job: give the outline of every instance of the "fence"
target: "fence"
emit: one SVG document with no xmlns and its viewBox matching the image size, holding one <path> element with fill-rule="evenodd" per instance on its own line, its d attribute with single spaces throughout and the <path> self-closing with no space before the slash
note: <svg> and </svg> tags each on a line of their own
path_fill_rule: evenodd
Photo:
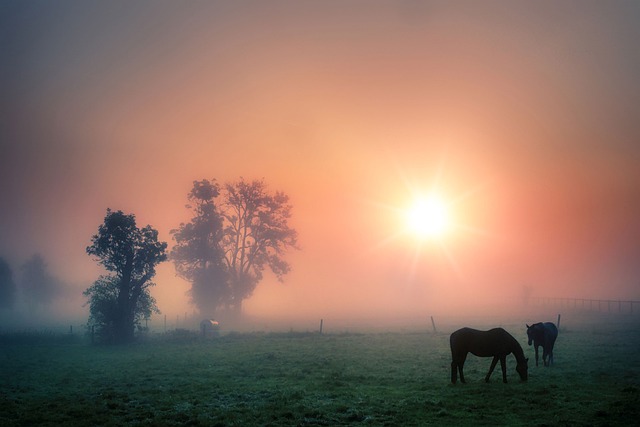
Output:
<svg viewBox="0 0 640 427">
<path fill-rule="evenodd" d="M 573 298 L 545 298 L 541 297 L 535 298 L 533 297 L 529 299 L 531 304 L 540 305 L 546 307 L 554 307 L 586 311 L 594 311 L 604 313 L 612 313 L 632 315 L 640 313 L 640 301 L 636 300 L 607 300 L 595 299 Z"/>
</svg>

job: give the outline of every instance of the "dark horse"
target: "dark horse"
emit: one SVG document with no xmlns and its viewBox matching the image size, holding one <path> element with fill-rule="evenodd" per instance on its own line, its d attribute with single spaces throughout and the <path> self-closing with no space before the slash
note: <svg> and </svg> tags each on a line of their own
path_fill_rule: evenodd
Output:
<svg viewBox="0 0 640 427">
<path fill-rule="evenodd" d="M 543 355 L 542 357 L 544 366 L 550 366 L 553 362 L 553 349 L 558 333 L 556 326 L 550 322 L 546 322 L 544 323 L 540 323 L 532 324 L 531 326 L 527 325 L 528 345 L 534 344 L 536 366 L 538 366 L 538 350 L 539 346 L 543 346 Z"/>
<path fill-rule="evenodd" d="M 495 328 L 488 331 L 481 331 L 465 327 L 452 333 L 450 337 L 450 344 L 452 356 L 451 369 L 451 381 L 454 385 L 457 380 L 457 372 L 459 371 L 461 383 L 465 383 L 463 372 L 463 368 L 468 352 L 480 357 L 494 357 L 489 370 L 484 381 L 489 382 L 490 377 L 499 359 L 503 378 L 503 383 L 507 383 L 506 370 L 506 355 L 513 353 L 517 362 L 516 370 L 520 376 L 521 380 L 526 381 L 528 377 L 528 359 L 525 359 L 523 349 L 514 337 L 502 328 Z"/>
</svg>

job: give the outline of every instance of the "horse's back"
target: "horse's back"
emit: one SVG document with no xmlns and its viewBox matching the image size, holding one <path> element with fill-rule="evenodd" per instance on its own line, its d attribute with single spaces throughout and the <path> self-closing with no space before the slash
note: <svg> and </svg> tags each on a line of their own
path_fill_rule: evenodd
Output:
<svg viewBox="0 0 640 427">
<path fill-rule="evenodd" d="M 558 331 L 557 328 L 554 323 L 550 322 L 545 322 L 543 325 L 545 332 L 552 341 L 555 341 L 558 335 Z"/>
<path fill-rule="evenodd" d="M 477 338 L 484 339 L 494 337 L 512 337 L 505 329 L 499 327 L 495 328 L 485 331 L 475 329 L 467 327 L 463 327 L 453 332 L 450 337 L 450 341 L 455 341 L 461 339 L 470 339 Z"/>
<path fill-rule="evenodd" d="M 555 341 L 558 334 L 558 330 L 554 323 L 550 322 L 541 322 L 531 325 L 527 330 L 527 335 L 536 342 L 541 343 L 538 345 L 542 345 L 542 343 L 545 339 L 549 339 Z"/>
<path fill-rule="evenodd" d="M 467 327 L 463 327 L 451 333 L 450 337 L 450 341 L 455 341 L 459 339 L 475 335 L 479 333 L 484 332 L 471 328 Z"/>
</svg>

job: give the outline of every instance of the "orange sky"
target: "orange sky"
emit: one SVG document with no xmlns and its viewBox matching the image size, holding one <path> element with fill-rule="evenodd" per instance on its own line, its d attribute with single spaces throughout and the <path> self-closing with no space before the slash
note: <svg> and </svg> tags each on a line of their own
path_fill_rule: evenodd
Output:
<svg viewBox="0 0 640 427">
<path fill-rule="evenodd" d="M 245 308 L 249 314 L 363 316 L 381 312 L 406 316 L 459 305 L 512 304 L 526 285 L 534 287 L 534 295 L 588 298 L 640 298 L 640 146 L 639 142 L 640 8 L 634 3 L 399 2 L 218 2 L 196 3 L 152 2 L 93 4 L 64 1 L 55 5 L 10 3 L 1 4 L 2 120 L 0 148 L 0 254 L 16 267 L 34 252 L 41 252 L 55 274 L 83 289 L 101 272 L 84 251 L 108 207 L 136 214 L 140 225 L 152 224 L 171 245 L 169 230 L 190 218 L 184 206 L 192 180 L 215 177 L 219 181 L 264 178 L 271 189 L 289 194 L 302 250 L 289 255 L 293 268 L 284 285 L 267 276 Z M 400 236 L 395 210 L 409 204 L 415 192 L 435 187 L 450 201 L 458 227 L 439 244 L 424 244 L 418 253 L 415 241 Z M 162 311 L 172 316 L 187 311 L 186 285 L 175 278 L 172 264 L 161 266 L 154 291 Z"/>
</svg>

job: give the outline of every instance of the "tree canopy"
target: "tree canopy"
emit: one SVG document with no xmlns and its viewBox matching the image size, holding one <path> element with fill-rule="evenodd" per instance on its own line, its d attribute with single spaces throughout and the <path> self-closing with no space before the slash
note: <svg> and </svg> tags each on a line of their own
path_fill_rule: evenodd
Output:
<svg viewBox="0 0 640 427">
<path fill-rule="evenodd" d="M 86 248 L 87 254 L 91 255 L 112 274 L 101 277 L 83 293 L 89 298 L 90 312 L 89 325 L 98 327 L 99 335 L 109 342 L 127 342 L 133 340 L 136 326 L 140 326 L 140 321 L 150 316 L 151 312 L 158 310 L 148 288 L 155 285 L 151 280 L 155 275 L 155 269 L 158 264 L 166 260 L 166 252 L 167 243 L 158 241 L 158 232 L 149 225 L 143 228 L 138 228 L 133 214 L 126 215 L 121 211 L 114 212 L 108 209 L 103 223 L 99 227 L 98 233 L 92 237 L 92 244 Z"/>
</svg>

